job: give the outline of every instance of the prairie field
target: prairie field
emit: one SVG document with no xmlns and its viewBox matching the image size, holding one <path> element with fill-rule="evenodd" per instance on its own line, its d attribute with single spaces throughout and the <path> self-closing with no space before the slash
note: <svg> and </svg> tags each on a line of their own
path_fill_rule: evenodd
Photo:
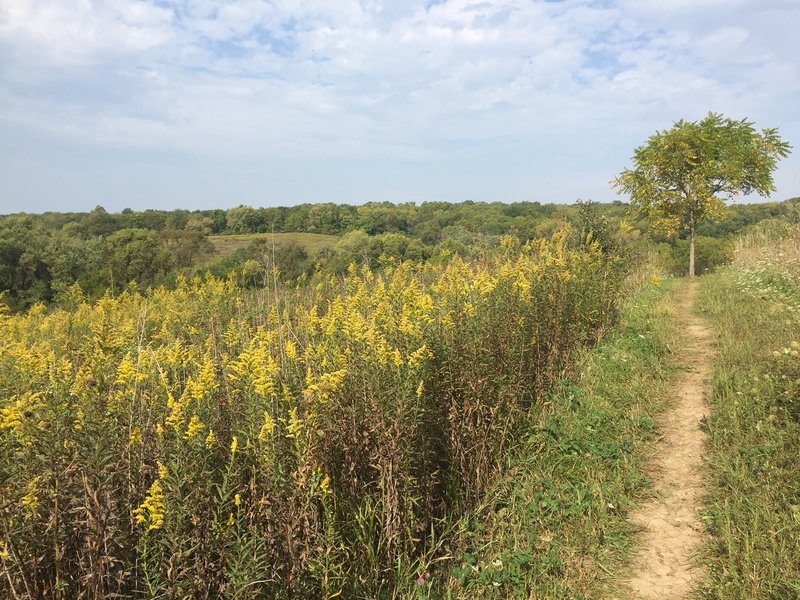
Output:
<svg viewBox="0 0 800 600">
<path fill-rule="evenodd" d="M 766 222 L 738 240 L 734 263 L 722 272 L 702 280 L 701 309 L 718 331 L 720 356 L 715 369 L 708 422 L 710 463 L 709 488 L 703 515 L 712 538 L 704 555 L 710 573 L 701 591 L 707 598 L 800 598 L 800 411 L 800 258 L 797 247 L 800 228 L 779 222 Z"/>
<path fill-rule="evenodd" d="M 695 507 L 708 536 L 696 560 L 705 567 L 696 589 L 707 598 L 793 598 L 800 592 L 797 469 L 800 283 L 797 226 L 772 218 L 731 240 L 733 262 L 693 282 L 666 276 L 656 244 L 605 245 L 565 224 L 552 235 L 525 242 L 509 235 L 459 256 L 444 245 L 428 258 L 404 260 L 388 254 L 344 269 L 316 269 L 290 279 L 276 266 L 260 270 L 257 285 L 242 285 L 241 276 L 181 276 L 160 288 L 129 282 L 121 292 L 90 296 L 74 283 L 54 302 L 0 315 L 0 597 L 17 598 L 528 598 L 623 598 L 643 540 L 631 517 L 641 506 L 662 496 L 655 466 L 685 368 L 686 321 L 691 310 L 707 323 L 715 339 L 705 416 L 695 428 L 707 434 L 708 469 L 702 475 L 705 494 Z M 698 291 L 697 307 L 677 310 L 689 287 Z M 340 237 L 285 234 L 296 240 L 328 244 Z M 260 235 L 221 236 L 247 246 Z"/>
<path fill-rule="evenodd" d="M 272 2 L 7 0 L 0 3 L 0 91 L 0 411 L 0 600 L 800 600 L 800 171 L 797 99 L 800 0 L 723 2 L 592 0 Z"/>
<path fill-rule="evenodd" d="M 3 589 L 4 596 L 59 597 L 383 597 L 424 593 L 427 588 L 416 581 L 447 560 L 452 526 L 477 506 L 504 470 L 507 452 L 517 443 L 527 415 L 537 410 L 574 365 L 576 359 L 614 320 L 622 277 L 621 264 L 595 246 L 571 248 L 563 234 L 524 245 L 508 237 L 494 253 L 469 263 L 456 258 L 440 265 L 403 263 L 379 273 L 353 267 L 345 277 L 320 277 L 312 286 L 241 291 L 229 280 L 195 278 L 143 294 L 135 289 L 88 303 L 76 287 L 56 310 L 39 305 L 23 314 L 1 316 L 0 405 Z"/>
<path fill-rule="evenodd" d="M 336 244 L 339 238 L 333 235 L 297 232 L 278 232 L 274 233 L 257 233 L 217 235 L 209 236 L 209 240 L 213 246 L 214 251 L 208 261 L 224 259 L 239 250 L 245 249 L 254 242 L 264 240 L 269 244 L 274 243 L 297 242 L 312 256 L 324 249 L 329 248 Z"/>
</svg>

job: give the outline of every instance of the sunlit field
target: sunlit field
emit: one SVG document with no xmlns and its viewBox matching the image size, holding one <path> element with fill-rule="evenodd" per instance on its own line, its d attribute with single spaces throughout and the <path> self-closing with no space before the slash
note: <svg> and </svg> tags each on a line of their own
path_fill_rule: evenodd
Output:
<svg viewBox="0 0 800 600">
<path fill-rule="evenodd" d="M 125 595 L 139 597 L 376 597 L 415 588 L 419 574 L 434 571 L 451 524 L 476 505 L 502 470 L 506 450 L 517 438 L 521 418 L 536 407 L 571 366 L 580 349 L 593 342 L 613 317 L 621 279 L 620 264 L 593 246 L 572 250 L 561 235 L 523 246 L 509 237 L 494 253 L 472 263 L 455 258 L 440 265 L 403 263 L 379 273 L 353 267 L 346 277 L 321 277 L 305 288 L 289 289 L 276 285 L 250 293 L 236 289 L 230 280 L 194 279 L 144 294 L 132 290 L 88 304 L 77 289 L 54 311 L 38 305 L 25 314 L 1 317 L 0 414 L 3 594 L 60 597 Z"/>
</svg>

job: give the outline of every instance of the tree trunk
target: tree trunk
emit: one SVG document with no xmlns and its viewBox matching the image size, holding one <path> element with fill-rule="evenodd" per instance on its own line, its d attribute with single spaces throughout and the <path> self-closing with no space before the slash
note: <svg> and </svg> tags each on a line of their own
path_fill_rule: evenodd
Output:
<svg viewBox="0 0 800 600">
<path fill-rule="evenodd" d="M 688 276 L 692 279 L 695 275 L 695 229 L 693 223 L 690 229 L 690 237 L 689 260 L 689 271 Z"/>
</svg>

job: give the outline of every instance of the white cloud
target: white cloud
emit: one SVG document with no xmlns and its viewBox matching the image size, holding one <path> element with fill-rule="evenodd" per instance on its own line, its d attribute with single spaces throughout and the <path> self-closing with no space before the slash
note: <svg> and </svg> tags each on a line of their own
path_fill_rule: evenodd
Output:
<svg viewBox="0 0 800 600">
<path fill-rule="evenodd" d="M 18 56 L 61 66 L 79 66 L 85 63 L 107 62 L 123 56 L 148 50 L 166 44 L 173 36 L 171 11 L 148 3 L 131 0 L 118 0 L 97 5 L 87 0 L 67 1 L 8 0 L 0 10 L 0 38 L 13 48 Z"/>
<path fill-rule="evenodd" d="M 537 148 L 582 144 L 591 136 L 597 148 L 644 136 L 680 117 L 696 118 L 711 110 L 751 116 L 800 133 L 797 113 L 790 105 L 798 92 L 800 43 L 793 26 L 800 14 L 800 5 L 780 0 L 567 0 L 557 3 L 538 0 L 450 0 L 438 3 L 392 0 L 229 0 L 177 0 L 168 3 L 139 0 L 6 0 L 0 9 L 0 51 L 9 59 L 0 66 L 0 99 L 6 107 L 0 123 L 46 132 L 82 144 L 173 152 L 210 157 L 324 157 L 449 158 L 460 153 L 486 152 L 491 163 L 492 149 L 516 145 Z"/>
</svg>

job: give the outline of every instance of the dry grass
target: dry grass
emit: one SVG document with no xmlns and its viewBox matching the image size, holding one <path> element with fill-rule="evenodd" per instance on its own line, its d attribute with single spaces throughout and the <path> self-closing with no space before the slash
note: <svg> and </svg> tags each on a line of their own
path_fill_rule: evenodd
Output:
<svg viewBox="0 0 800 600">
<path fill-rule="evenodd" d="M 741 236 L 736 243 L 734 265 L 748 269 L 765 269 L 779 273 L 792 281 L 796 285 L 800 285 L 800 225 L 791 226 L 784 221 L 768 220 L 754 227 L 745 235 Z"/>
<path fill-rule="evenodd" d="M 209 238 L 214 247 L 214 252 L 209 261 L 214 262 L 226 257 L 258 240 L 264 240 L 271 242 L 296 241 L 304 246 L 309 255 L 314 256 L 322 250 L 334 246 L 339 238 L 331 235 L 296 232 L 290 233 L 263 233 L 251 234 L 217 235 Z"/>
<path fill-rule="evenodd" d="M 735 266 L 720 274 L 701 278 L 701 306 L 718 333 L 720 357 L 713 377 L 712 413 L 708 421 L 711 476 L 705 519 L 714 539 L 707 549 L 708 578 L 702 589 L 703 598 L 800 599 L 800 412 L 800 286 L 800 229 L 783 226 L 783 234 L 774 227 L 758 228 L 739 241 Z"/>
</svg>

